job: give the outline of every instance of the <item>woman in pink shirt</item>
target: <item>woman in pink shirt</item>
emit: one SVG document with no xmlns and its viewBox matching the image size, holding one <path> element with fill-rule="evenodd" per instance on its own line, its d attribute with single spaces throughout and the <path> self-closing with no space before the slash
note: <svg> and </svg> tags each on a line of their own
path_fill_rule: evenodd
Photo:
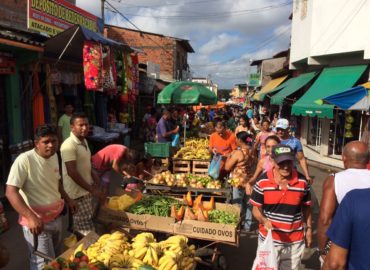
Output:
<svg viewBox="0 0 370 270">
<path fill-rule="evenodd" d="M 246 185 L 246 192 L 248 196 L 252 193 L 253 187 L 257 179 L 261 174 L 262 173 L 264 173 L 272 168 L 272 161 L 270 155 L 271 155 L 272 147 L 280 143 L 280 138 L 275 135 L 270 135 L 265 139 L 266 153 L 266 154 L 264 158 L 260 158 L 257 164 L 256 169 L 253 176 L 249 179 Z"/>
<path fill-rule="evenodd" d="M 258 149 L 258 145 L 260 147 L 259 152 L 260 150 L 259 155 L 260 159 L 262 159 L 266 156 L 266 152 L 265 143 L 266 138 L 272 135 L 275 135 L 275 132 L 271 131 L 270 126 L 270 121 L 266 118 L 265 117 L 262 121 L 262 125 L 261 132 L 260 132 L 257 134 L 255 143 L 253 148 L 256 153 Z"/>
</svg>

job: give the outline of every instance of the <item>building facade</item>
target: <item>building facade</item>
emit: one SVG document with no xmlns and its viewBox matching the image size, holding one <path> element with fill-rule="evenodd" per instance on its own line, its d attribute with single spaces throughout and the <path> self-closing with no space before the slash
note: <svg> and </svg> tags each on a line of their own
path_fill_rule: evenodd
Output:
<svg viewBox="0 0 370 270">
<path fill-rule="evenodd" d="M 296 70 L 300 72 L 321 71 L 325 68 L 348 67 L 359 65 L 369 66 L 370 61 L 370 36 L 365 34 L 370 25 L 368 17 L 370 10 L 370 2 L 359 0 L 350 1 L 342 0 L 335 1 L 327 0 L 307 0 L 293 2 L 290 64 L 290 69 Z M 315 160 L 320 160 L 325 163 L 339 167 L 343 166 L 341 160 L 342 147 L 349 141 L 360 138 L 367 120 L 366 112 L 356 111 L 342 111 L 335 108 L 333 119 L 316 117 L 302 116 L 301 123 L 301 140 L 305 147 L 305 152 L 308 157 Z M 369 79 L 369 68 L 367 68 L 354 84 L 358 85 L 365 82 Z M 347 119 L 352 119 L 349 125 Z M 353 130 L 347 129 L 351 126 Z M 346 130 L 351 132 L 346 134 Z"/>
<path fill-rule="evenodd" d="M 157 64 L 160 66 L 160 77 L 159 79 L 167 81 L 186 80 L 190 78 L 190 72 L 188 62 L 188 53 L 193 53 L 194 51 L 188 40 L 181 39 L 162 35 L 160 34 L 144 32 L 136 30 L 109 25 L 106 25 L 105 30 L 106 37 L 119 41 L 121 41 L 129 45 L 130 47 L 135 48 L 143 53 L 139 53 L 139 62 L 146 64 L 149 62 Z"/>
</svg>

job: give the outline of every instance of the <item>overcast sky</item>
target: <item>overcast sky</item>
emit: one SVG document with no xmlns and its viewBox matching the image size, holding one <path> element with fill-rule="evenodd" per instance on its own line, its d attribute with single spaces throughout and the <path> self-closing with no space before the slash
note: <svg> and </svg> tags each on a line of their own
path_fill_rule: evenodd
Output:
<svg viewBox="0 0 370 270">
<path fill-rule="evenodd" d="M 290 23 L 289 16 L 292 10 L 292 2 L 288 0 L 106 0 L 125 15 L 135 25 L 141 30 L 180 38 L 188 39 L 195 52 L 189 55 L 189 64 L 194 77 L 209 77 L 222 88 L 232 88 L 234 84 L 246 83 L 248 73 L 254 70 L 249 68 L 250 60 L 268 58 L 279 52 L 288 48 L 290 40 Z M 100 0 L 76 0 L 78 6 L 100 17 Z M 106 9 L 106 23 L 131 28 L 135 28 L 120 15 Z M 107 8 L 111 9 L 107 4 Z"/>
</svg>

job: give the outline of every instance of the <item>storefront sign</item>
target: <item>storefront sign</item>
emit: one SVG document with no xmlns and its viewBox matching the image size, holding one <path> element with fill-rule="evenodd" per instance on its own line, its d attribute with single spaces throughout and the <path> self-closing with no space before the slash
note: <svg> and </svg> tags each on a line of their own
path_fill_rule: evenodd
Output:
<svg viewBox="0 0 370 270">
<path fill-rule="evenodd" d="M 93 31 L 98 32 L 98 18 L 95 16 L 63 0 L 28 0 L 28 17 L 27 15 L 28 28 L 41 33 L 45 33 L 50 36 L 54 36 L 74 25 L 81 25 Z"/>
<path fill-rule="evenodd" d="M 0 50 L 0 74 L 15 74 L 16 72 L 16 61 L 14 57 L 11 53 L 5 52 L 1 52 Z"/>
<path fill-rule="evenodd" d="M 249 81 L 248 86 L 250 86 L 257 87 L 261 85 L 260 77 L 261 79 L 261 77 L 259 73 L 251 73 L 253 74 L 249 74 Z"/>
</svg>

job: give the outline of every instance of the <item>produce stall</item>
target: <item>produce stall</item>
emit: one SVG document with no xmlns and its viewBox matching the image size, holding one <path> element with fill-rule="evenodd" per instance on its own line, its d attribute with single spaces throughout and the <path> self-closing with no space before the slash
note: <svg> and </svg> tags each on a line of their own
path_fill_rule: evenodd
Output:
<svg viewBox="0 0 370 270">
<path fill-rule="evenodd" d="M 114 231 L 116 232 L 104 234 L 100 236 L 93 232 L 89 234 L 59 257 L 47 264 L 44 269 L 49 270 L 69 269 L 73 270 L 84 269 L 98 270 L 111 269 L 154 270 L 186 269 L 191 270 L 196 269 L 197 261 L 202 261 L 195 256 L 196 250 L 196 246 L 188 244 L 188 238 L 184 236 L 171 236 L 162 241 L 157 241 L 153 234 L 148 232 L 139 233 L 134 237 L 123 231 Z"/>
<path fill-rule="evenodd" d="M 106 204 L 100 207 L 97 217 L 97 221 L 139 230 L 162 232 L 172 234 L 179 234 L 188 236 L 193 238 L 226 243 L 234 245 L 239 245 L 239 236 L 240 208 L 234 205 L 215 202 L 215 196 L 206 201 L 201 193 L 194 199 L 190 191 L 181 197 L 145 195 L 139 200 L 132 200 L 127 204 L 126 196 L 135 196 L 123 191 L 122 195 L 109 198 Z"/>
<path fill-rule="evenodd" d="M 181 196 L 191 191 L 194 196 L 202 194 L 205 198 L 209 198 L 213 195 L 219 202 L 228 202 L 231 200 L 232 192 L 231 188 L 227 185 L 228 186 L 223 186 L 219 180 L 213 180 L 210 176 L 202 174 L 181 173 L 173 174 L 169 171 L 167 171 L 154 175 L 152 179 L 146 183 L 146 190 L 148 194 L 161 195 L 177 196 Z"/>
</svg>

